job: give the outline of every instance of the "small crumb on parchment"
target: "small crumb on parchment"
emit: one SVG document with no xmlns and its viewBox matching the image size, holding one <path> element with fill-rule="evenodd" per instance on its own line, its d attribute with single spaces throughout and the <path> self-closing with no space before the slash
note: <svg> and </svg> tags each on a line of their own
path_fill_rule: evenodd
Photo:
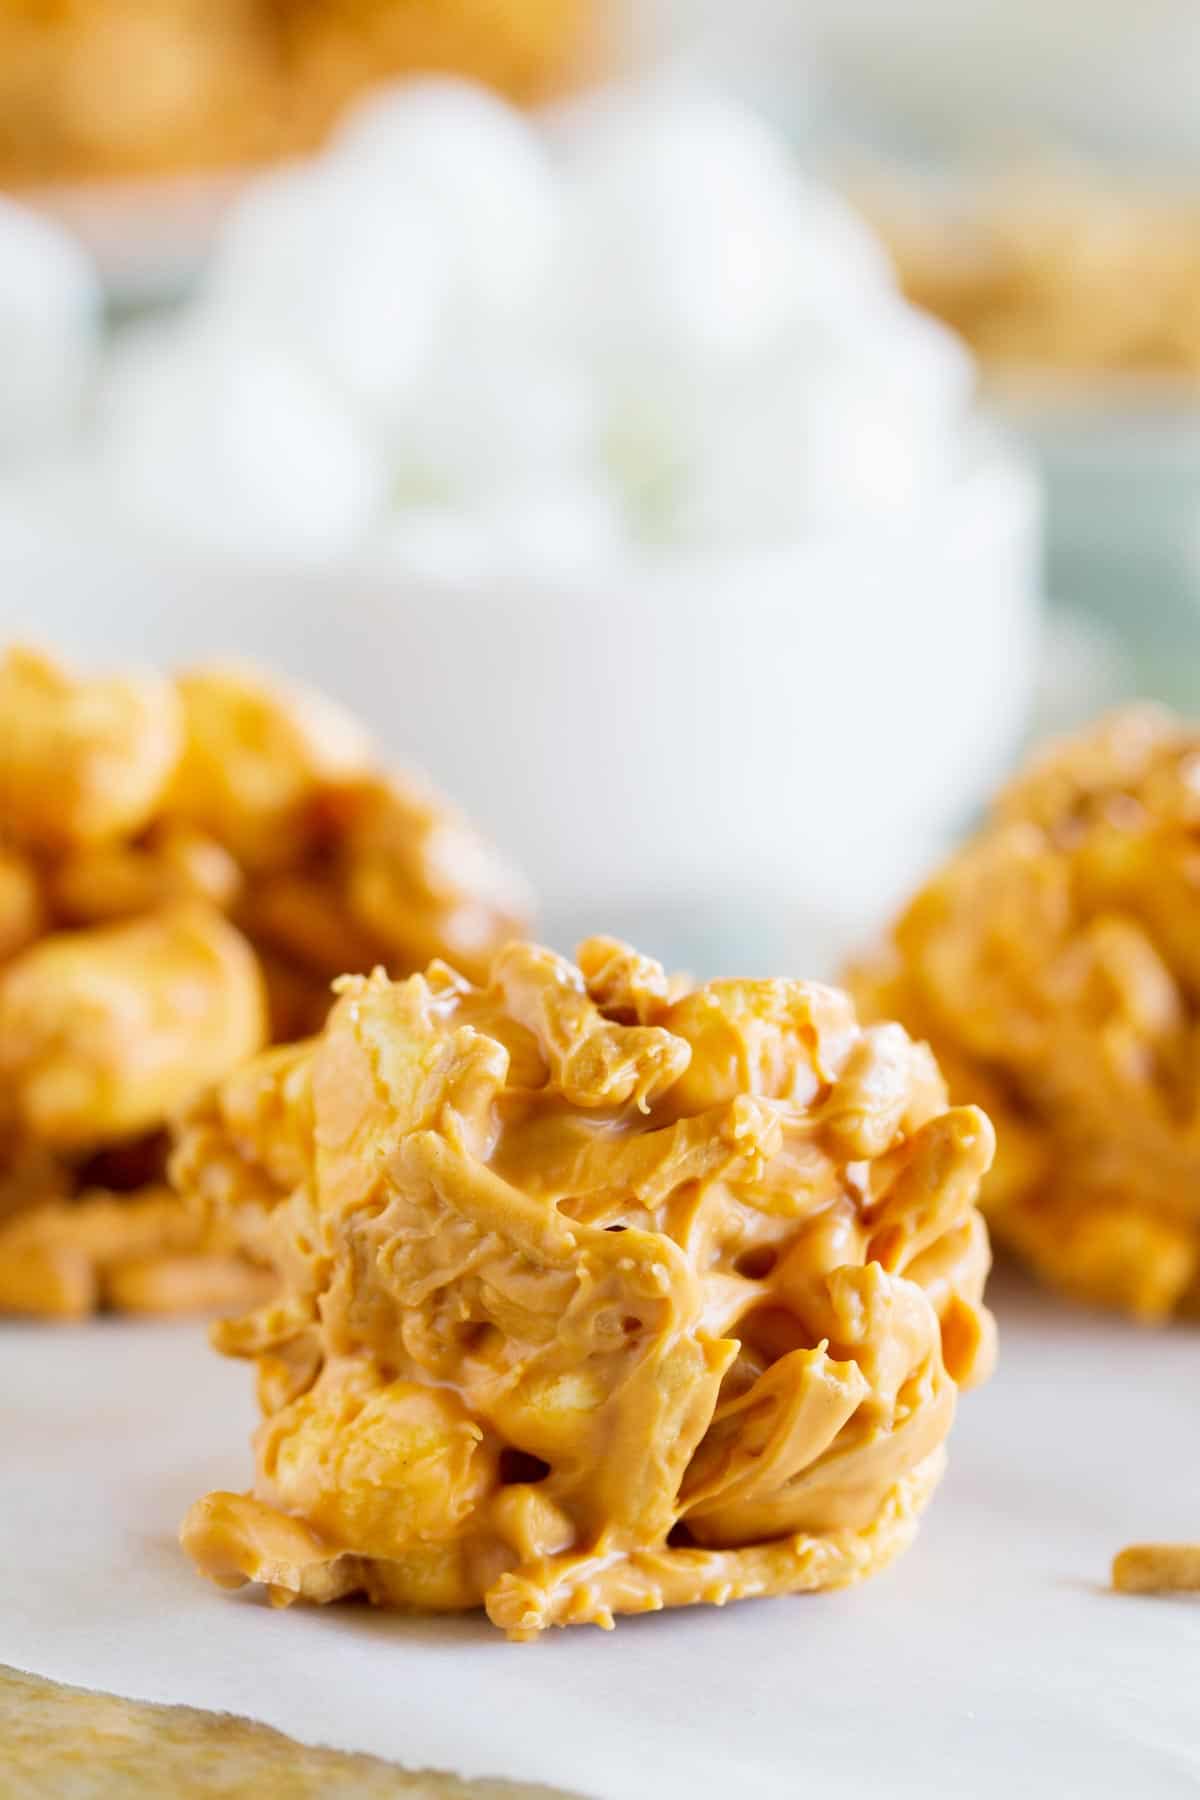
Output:
<svg viewBox="0 0 1200 1800">
<path fill-rule="evenodd" d="M 1128 1546 L 1117 1554 L 1112 1564 L 1112 1584 L 1117 1591 L 1137 1593 L 1200 1592 L 1200 1542 L 1172 1544 L 1137 1544 Z"/>
</svg>

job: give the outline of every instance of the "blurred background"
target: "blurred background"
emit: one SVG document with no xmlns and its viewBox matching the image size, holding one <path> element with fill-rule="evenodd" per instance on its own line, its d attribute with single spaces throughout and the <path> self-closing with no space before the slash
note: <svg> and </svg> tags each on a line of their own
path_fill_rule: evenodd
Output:
<svg viewBox="0 0 1200 1800">
<path fill-rule="evenodd" d="M 823 973 L 972 818 L 1028 739 L 1141 693 L 1193 710 L 1200 669 L 1200 18 L 1190 0 L 807 0 L 609 0 L 0 0 L 0 628 L 92 662 L 248 655 L 320 685 L 358 710 L 390 750 L 424 767 L 527 868 L 552 942 L 603 927 L 695 969 Z"/>
</svg>

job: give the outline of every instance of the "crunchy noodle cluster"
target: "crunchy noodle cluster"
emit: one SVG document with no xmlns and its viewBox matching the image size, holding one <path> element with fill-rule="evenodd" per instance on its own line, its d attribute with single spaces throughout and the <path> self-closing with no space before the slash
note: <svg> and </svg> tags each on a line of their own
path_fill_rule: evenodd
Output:
<svg viewBox="0 0 1200 1800">
<path fill-rule="evenodd" d="M 999 1134 L 998 1160 L 983 1189 L 994 1236 L 1021 1253 L 1041 1276 L 1067 1293 L 1156 1321 L 1197 1302 L 1200 1291 L 1200 736 L 1157 708 L 1141 707 L 1115 713 L 1078 738 L 1052 745 L 1001 795 L 985 828 L 915 897 L 881 954 L 851 973 L 851 985 L 865 1014 L 899 1019 L 932 1044 L 955 1095 L 985 1104 Z"/>
<path fill-rule="evenodd" d="M 483 80 L 518 100 L 535 99 L 573 74 L 585 55 L 592 11 L 586 0 L 524 0 L 499 6 L 490 0 L 222 0 L 0 0 L 0 173 L 10 181 L 120 175 L 190 166 L 217 166 L 307 149 L 323 136 L 346 103 L 372 83 L 412 72 L 452 72 Z"/>
<path fill-rule="evenodd" d="M 220 1350 L 257 1361 L 261 1410 L 253 1495 L 214 1493 L 193 1506 L 181 1535 L 197 1565 L 222 1586 L 263 1583 L 276 1604 L 363 1592 L 376 1604 L 449 1611 L 479 1606 L 514 1639 L 573 1622 L 611 1625 L 614 1613 L 849 1585 L 906 1547 L 941 1472 L 958 1387 L 988 1373 L 993 1331 L 981 1299 L 990 1254 L 975 1195 L 994 1148 L 989 1120 L 973 1106 L 948 1109 L 934 1057 L 895 1024 L 860 1028 L 845 994 L 801 981 L 716 981 L 690 991 L 622 944 L 592 938 L 573 964 L 531 944 L 509 944 L 480 988 L 440 963 L 402 983 L 351 976 L 317 1041 L 270 1052 L 232 1076 L 187 1121 L 171 1172 L 199 1209 L 271 1256 L 283 1279 L 277 1301 L 213 1332 Z"/>
<path fill-rule="evenodd" d="M 381 772 L 358 725 L 317 696 L 273 686 L 241 668 L 200 669 L 173 681 L 151 674 L 85 679 L 28 650 L 0 657 L 0 1308 L 76 1317 L 104 1304 L 147 1311 L 252 1301 L 266 1278 L 238 1257 L 225 1227 L 197 1225 L 165 1188 L 165 1125 L 178 1110 L 269 1040 L 317 1028 L 329 1007 L 331 978 L 348 968 L 410 970 L 443 953 L 477 973 L 523 919 L 523 897 L 508 873 L 442 803 L 406 777 Z"/>
<path fill-rule="evenodd" d="M 1041 166 L 1015 172 L 955 202 L 877 188 L 863 196 L 865 207 L 892 250 L 904 290 L 913 302 L 951 324 L 992 369 L 1038 369 L 1087 374 L 1129 371 L 1200 379 L 1200 205 L 1191 197 L 1135 191 L 1087 171 Z"/>
</svg>

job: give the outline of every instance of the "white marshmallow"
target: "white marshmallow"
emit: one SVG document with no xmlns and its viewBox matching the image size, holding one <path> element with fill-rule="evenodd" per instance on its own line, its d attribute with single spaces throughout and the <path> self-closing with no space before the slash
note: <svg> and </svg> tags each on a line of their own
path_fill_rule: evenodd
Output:
<svg viewBox="0 0 1200 1800">
<path fill-rule="evenodd" d="M 644 343 L 699 361 L 757 351 L 799 311 L 826 310 L 861 291 L 887 289 L 887 262 L 870 232 L 831 194 L 799 178 L 781 142 L 750 114 L 697 92 L 663 93 L 653 89 L 583 105 L 576 123 L 569 112 L 558 119 L 565 154 L 564 245 L 560 275 L 562 316 L 587 343 Z"/>
<path fill-rule="evenodd" d="M 13 201 L 0 196 L 0 465 L 12 466 L 58 448 L 79 425 L 98 350 L 101 304 L 98 280 L 83 250 L 58 226 Z"/>
<path fill-rule="evenodd" d="M 528 306 L 539 291 L 549 265 L 557 214 L 555 183 L 545 145 L 518 110 L 470 82 L 431 78 L 405 82 L 372 97 L 355 111 L 334 142 L 330 160 L 350 189 L 373 185 L 389 192 L 417 192 L 431 204 L 441 251 L 449 263 L 454 299 L 466 308 L 512 316 Z"/>
<path fill-rule="evenodd" d="M 322 378 L 262 336 L 185 325 L 182 329 L 160 329 L 136 343 L 121 361 L 106 397 L 103 452 L 118 499 L 156 527 L 198 544 L 297 563 L 319 562 L 347 554 L 369 528 L 383 501 L 384 472 L 348 412 Z"/>
<path fill-rule="evenodd" d="M 358 111 L 325 158 L 259 180 L 227 224 L 205 297 L 185 330 L 168 335 L 116 409 L 111 437 L 124 490 L 177 530 L 298 559 L 339 555 L 363 533 L 397 565 L 447 581 L 518 567 L 581 573 L 642 541 L 732 543 L 784 538 L 859 519 L 900 518 L 953 478 L 973 377 L 969 356 L 948 333 L 901 302 L 874 237 L 837 198 L 799 175 L 783 143 L 750 114 L 696 90 L 659 85 L 595 97 L 561 110 L 548 121 L 555 155 L 511 107 L 461 82 L 419 81 L 397 88 Z"/>
<path fill-rule="evenodd" d="M 275 338 L 340 384 L 366 415 L 389 417 L 429 359 L 448 292 L 449 276 L 437 222 L 424 195 L 410 187 L 351 182 L 335 163 L 298 166 L 255 182 L 231 215 L 217 247 L 207 291 L 207 308 L 219 324 L 246 322 Z"/>
<path fill-rule="evenodd" d="M 594 397 L 582 367 L 520 337 L 467 331 L 447 337 L 398 412 L 389 444 L 395 492 L 419 501 L 465 499 L 522 481 L 559 477 L 586 462 L 594 437 Z"/>
<path fill-rule="evenodd" d="M 667 528 L 690 540 L 727 542 L 783 541 L 831 526 L 900 518 L 924 505 L 954 478 L 960 451 L 963 417 L 971 392 L 971 363 L 952 336 L 899 306 L 848 321 L 838 330 L 808 324 L 720 392 L 711 394 L 692 444 L 693 461 L 678 486 L 678 508 Z"/>
<path fill-rule="evenodd" d="M 896 297 L 844 317 L 842 339 L 847 363 L 869 380 L 883 382 L 898 403 L 907 404 L 923 415 L 943 416 L 950 429 L 972 404 L 978 382 L 975 361 L 962 339 L 938 320 Z"/>
</svg>

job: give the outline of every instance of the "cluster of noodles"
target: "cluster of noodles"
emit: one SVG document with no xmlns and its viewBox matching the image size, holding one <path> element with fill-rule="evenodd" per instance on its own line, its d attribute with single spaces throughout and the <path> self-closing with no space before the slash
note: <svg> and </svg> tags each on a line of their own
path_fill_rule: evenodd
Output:
<svg viewBox="0 0 1200 1800">
<path fill-rule="evenodd" d="M 850 973 L 850 984 L 865 1015 L 898 1019 L 931 1043 L 955 1095 L 984 1104 L 998 1129 L 999 1153 L 982 1195 L 995 1237 L 1024 1256 L 1044 1279 L 1072 1295 L 1155 1321 L 1197 1304 L 1200 1289 L 1200 736 L 1157 708 L 1141 707 L 1113 714 L 1076 739 L 1050 746 L 1000 797 L 985 827 L 918 893 L 878 955 Z"/>
<path fill-rule="evenodd" d="M 717 981 L 690 989 L 614 940 L 590 939 L 573 964 L 532 944 L 509 944 L 477 987 L 440 962 L 406 981 L 349 977 L 319 1039 L 267 1053 L 225 1081 L 185 1122 L 172 1173 L 199 1213 L 237 1233 L 280 1271 L 277 1300 L 214 1331 L 219 1349 L 257 1362 L 261 1411 L 252 1495 L 212 1494 L 192 1507 L 182 1539 L 200 1568 L 222 1586 L 261 1582 L 277 1603 L 363 1592 L 377 1604 L 446 1611 L 480 1606 L 512 1637 L 669 1606 L 849 1585 L 903 1549 L 941 1473 L 958 1387 L 988 1373 L 993 1334 L 981 1297 L 988 1264 L 987 1232 L 973 1201 L 994 1147 L 989 1120 L 974 1107 L 949 1108 L 933 1056 L 895 1024 L 860 1028 L 845 994 L 801 981 Z"/>
<path fill-rule="evenodd" d="M 993 371 L 1039 371 L 1075 375 L 1137 373 L 1200 380 L 1200 207 L 1194 197 L 1136 191 L 1087 170 L 1040 165 L 1016 171 L 950 202 L 877 186 L 863 201 L 894 255 L 903 288 L 913 302 L 953 326 Z"/>
<path fill-rule="evenodd" d="M 587 55 L 594 8 L 584 0 L 523 0 L 521 5 L 496 5 L 487 0 L 257 0 L 65 0 L 55 7 L 0 0 L 0 173 L 8 182 L 119 175 L 193 166 L 213 167 L 310 148 L 322 138 L 343 108 L 374 81 L 421 72 L 474 77 L 518 101 L 532 100 L 577 74 Z"/>
<path fill-rule="evenodd" d="M 318 1027 L 329 1007 L 331 978 L 348 968 L 409 970 L 442 953 L 478 972 L 523 918 L 523 899 L 509 874 L 443 804 L 408 778 L 380 770 L 358 725 L 316 696 L 272 686 L 242 669 L 205 669 L 171 680 L 151 674 L 83 679 L 30 651 L 0 658 L 0 1309 L 76 1317 L 105 1304 L 152 1311 L 248 1300 L 264 1285 L 219 1227 L 201 1231 L 165 1187 L 166 1124 L 177 1111 L 265 1043 Z"/>
<path fill-rule="evenodd" d="M 58 0 L 53 7 L 22 0 L 0 0 L 0 174 L 9 181 L 104 176 L 243 162 L 311 147 L 324 135 L 345 105 L 373 82 L 413 72 L 446 72 L 477 78 L 517 100 L 534 99 L 578 71 L 593 10 L 584 0 L 524 0 L 505 6 L 486 0 L 184 0 Z"/>
</svg>

